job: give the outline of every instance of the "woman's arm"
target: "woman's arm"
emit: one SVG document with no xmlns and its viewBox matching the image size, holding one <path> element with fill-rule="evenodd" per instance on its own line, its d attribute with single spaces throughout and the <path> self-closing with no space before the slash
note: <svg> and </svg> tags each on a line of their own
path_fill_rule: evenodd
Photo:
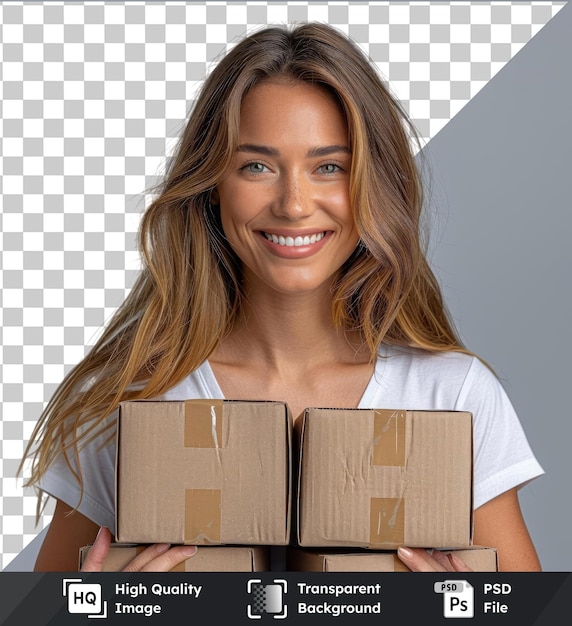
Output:
<svg viewBox="0 0 572 626">
<path fill-rule="evenodd" d="M 496 548 L 499 561 L 499 571 L 541 571 L 541 566 L 535 549 L 523 518 L 520 507 L 516 487 L 489 501 L 477 509 L 474 514 L 474 524 L 473 543 L 477 545 Z M 465 571 L 469 569 L 457 558 L 447 559 L 440 552 L 431 557 L 424 549 L 409 549 L 405 551 L 400 549 L 398 553 L 401 560 L 413 571 Z"/>
<path fill-rule="evenodd" d="M 36 560 L 35 571 L 78 571 L 79 549 L 84 546 L 94 544 L 87 554 L 81 571 L 101 571 L 103 562 L 107 554 L 113 537 L 108 529 L 102 528 L 77 511 L 73 511 L 70 507 L 58 499 L 55 511 L 47 533 Z M 195 546 L 179 546 L 171 547 L 167 544 L 154 544 L 139 554 L 125 567 L 124 571 L 168 571 L 197 552 Z"/>
<path fill-rule="evenodd" d="M 99 526 L 61 501 L 57 500 L 56 508 L 37 558 L 34 571 L 78 571 L 79 548 L 83 546 L 93 543 L 99 530 Z"/>
<path fill-rule="evenodd" d="M 541 571 L 541 565 L 521 512 L 518 496 L 517 489 L 513 488 L 491 500 L 474 511 L 474 543 L 478 545 L 496 547 L 499 560 L 499 571 Z"/>
</svg>

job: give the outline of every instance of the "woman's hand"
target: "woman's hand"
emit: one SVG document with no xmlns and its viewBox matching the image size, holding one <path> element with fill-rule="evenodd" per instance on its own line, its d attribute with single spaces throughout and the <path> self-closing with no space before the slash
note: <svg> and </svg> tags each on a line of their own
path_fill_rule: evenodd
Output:
<svg viewBox="0 0 572 626">
<path fill-rule="evenodd" d="M 168 544 L 153 544 L 135 556 L 122 571 L 127 572 L 167 572 L 196 553 L 196 546 L 183 545 L 172 547 Z M 97 572 L 102 571 L 103 563 L 108 553 L 112 539 L 110 530 L 102 526 L 82 565 L 81 572 Z"/>
<path fill-rule="evenodd" d="M 451 571 L 468 572 L 472 571 L 462 560 L 453 553 L 446 553 L 435 550 L 430 553 L 424 549 L 416 549 L 401 547 L 398 550 L 398 556 L 403 563 L 412 571 L 417 572 L 438 572 Z"/>
</svg>

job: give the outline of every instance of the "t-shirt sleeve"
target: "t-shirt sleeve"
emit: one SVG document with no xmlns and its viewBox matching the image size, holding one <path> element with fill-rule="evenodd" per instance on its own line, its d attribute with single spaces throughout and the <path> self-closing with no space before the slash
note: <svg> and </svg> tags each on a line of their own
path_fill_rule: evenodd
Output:
<svg viewBox="0 0 572 626">
<path fill-rule="evenodd" d="M 75 456 L 70 456 L 69 460 L 76 471 L 80 468 L 83 478 L 83 494 L 76 478 L 62 455 L 57 458 L 38 483 L 38 487 L 45 493 L 64 502 L 81 513 L 100 526 L 105 526 L 115 533 L 114 499 L 115 495 L 115 442 L 113 431 L 108 430 L 80 449 L 79 456 L 80 464 Z M 116 420 L 116 413 L 110 419 Z"/>
<path fill-rule="evenodd" d="M 497 496 L 514 487 L 520 487 L 544 473 L 530 446 L 520 421 L 502 385 L 496 377 L 482 362 L 475 358 L 472 362 L 460 392 L 456 406 L 457 410 L 470 411 L 473 415 L 474 439 L 474 505 L 475 509 Z"/>
</svg>

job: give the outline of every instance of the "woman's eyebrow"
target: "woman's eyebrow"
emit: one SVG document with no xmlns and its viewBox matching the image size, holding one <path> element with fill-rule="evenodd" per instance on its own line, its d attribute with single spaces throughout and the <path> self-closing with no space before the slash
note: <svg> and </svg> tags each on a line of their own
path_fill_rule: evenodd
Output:
<svg viewBox="0 0 572 626">
<path fill-rule="evenodd" d="M 242 144 L 237 147 L 237 152 L 249 152 L 261 154 L 268 156 L 279 156 L 280 152 L 275 148 L 270 147 L 261 145 L 251 144 Z"/>
<path fill-rule="evenodd" d="M 335 145 L 318 147 L 313 148 L 308 151 L 306 156 L 309 158 L 326 156 L 341 152 L 351 154 L 350 148 L 344 145 L 339 145 Z M 238 152 L 250 152 L 275 157 L 280 156 L 280 151 L 275 148 L 267 146 L 254 144 L 240 144 L 237 149 Z"/>
<path fill-rule="evenodd" d="M 344 145 L 332 145 L 330 146 L 316 147 L 308 151 L 307 157 L 322 157 L 341 152 L 351 154 L 350 148 Z"/>
</svg>

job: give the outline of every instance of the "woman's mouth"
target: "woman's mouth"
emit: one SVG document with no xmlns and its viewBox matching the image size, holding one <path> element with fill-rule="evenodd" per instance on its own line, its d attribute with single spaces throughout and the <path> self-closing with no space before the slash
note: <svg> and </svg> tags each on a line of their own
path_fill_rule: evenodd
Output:
<svg viewBox="0 0 572 626">
<path fill-rule="evenodd" d="M 298 247 L 311 245 L 316 243 L 322 239 L 326 235 L 326 231 L 318 232 L 311 235 L 299 236 L 293 237 L 274 234 L 262 231 L 268 241 L 281 246 L 292 247 Z"/>
</svg>

